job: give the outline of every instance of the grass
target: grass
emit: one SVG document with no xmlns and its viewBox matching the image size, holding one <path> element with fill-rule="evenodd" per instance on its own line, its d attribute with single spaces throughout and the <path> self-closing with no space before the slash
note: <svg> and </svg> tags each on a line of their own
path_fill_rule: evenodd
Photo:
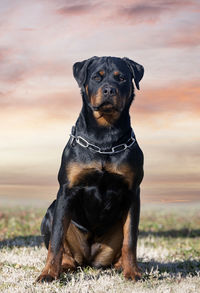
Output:
<svg viewBox="0 0 200 293">
<path fill-rule="evenodd" d="M 38 284 L 34 282 L 44 266 L 47 252 L 43 244 L 39 229 L 42 217 L 45 211 L 41 209 L 25 208 L 18 209 L 10 208 L 0 209 L 0 292 L 38 292 L 57 292 L 84 293 L 93 292 L 97 293 L 108 292 L 118 293 L 125 292 L 143 292 L 160 293 L 165 292 L 169 293 L 178 292 L 182 293 L 200 292 L 200 216 L 199 207 L 193 208 L 193 207 L 181 209 L 175 208 L 165 209 L 149 207 L 144 208 L 142 214 L 140 224 L 140 233 L 138 247 L 138 256 L 139 264 L 143 272 L 143 278 L 136 283 L 124 280 L 123 275 L 113 269 L 102 270 L 98 270 L 88 267 L 83 269 L 79 268 L 76 273 L 63 274 L 60 280 L 55 281 L 51 284 Z"/>
</svg>

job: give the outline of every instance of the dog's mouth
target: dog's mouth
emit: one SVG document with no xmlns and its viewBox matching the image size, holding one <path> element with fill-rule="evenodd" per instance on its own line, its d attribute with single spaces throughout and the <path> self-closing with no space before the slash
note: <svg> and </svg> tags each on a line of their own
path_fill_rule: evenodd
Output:
<svg viewBox="0 0 200 293">
<path fill-rule="evenodd" d="M 93 110 L 96 111 L 107 114 L 111 114 L 116 111 L 118 111 L 118 110 L 112 103 L 108 102 L 105 102 L 97 106 L 93 106 Z"/>
</svg>

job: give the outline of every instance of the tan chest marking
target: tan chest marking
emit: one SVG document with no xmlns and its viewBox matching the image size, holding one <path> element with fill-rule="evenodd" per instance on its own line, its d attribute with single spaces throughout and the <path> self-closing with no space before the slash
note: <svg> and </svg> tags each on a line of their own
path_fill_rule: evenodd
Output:
<svg viewBox="0 0 200 293">
<path fill-rule="evenodd" d="M 98 170 L 100 171 L 105 170 L 108 172 L 116 174 L 121 175 L 123 176 L 125 181 L 127 182 L 130 189 L 131 189 L 134 179 L 134 172 L 128 164 L 114 165 L 116 164 L 106 163 L 102 170 L 102 166 L 100 162 L 92 162 L 88 164 L 78 163 L 73 163 L 75 162 L 71 163 L 67 166 L 67 174 L 69 182 L 69 187 L 71 187 L 79 183 L 80 180 L 86 175 L 92 172 L 93 171 Z"/>
<path fill-rule="evenodd" d="M 107 164 L 106 167 L 106 169 L 108 172 L 118 174 L 123 176 L 125 180 L 128 184 L 130 189 L 132 188 L 134 177 L 134 172 L 131 167 L 127 164 L 116 165 L 114 164 Z"/>
<path fill-rule="evenodd" d="M 78 183 L 81 179 L 84 176 L 91 172 L 96 170 L 100 170 L 101 168 L 101 164 L 97 162 L 92 162 L 89 164 L 78 163 L 72 162 L 67 167 L 67 174 L 69 182 L 69 187 L 71 187 Z"/>
</svg>

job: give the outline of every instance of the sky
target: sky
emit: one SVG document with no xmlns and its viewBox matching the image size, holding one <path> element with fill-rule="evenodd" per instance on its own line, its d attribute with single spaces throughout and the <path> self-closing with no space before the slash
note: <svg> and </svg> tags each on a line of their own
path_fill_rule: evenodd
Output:
<svg viewBox="0 0 200 293">
<path fill-rule="evenodd" d="M 95 56 L 110 56 L 127 57 L 143 65 L 146 73 L 140 83 L 140 91 L 136 91 L 135 100 L 130 110 L 132 125 L 145 156 L 145 175 L 142 185 L 142 201 L 159 203 L 178 202 L 193 202 L 200 199 L 200 114 L 200 0 L 152 0 L 146 1 L 126 0 L 122 1 L 88 0 L 7 0 L 0 2 L 0 123 L 1 127 L 0 138 L 0 197 L 8 199 L 17 198 L 50 200 L 55 198 L 58 189 L 57 174 L 59 169 L 62 151 L 69 137 L 71 127 L 75 122 L 81 108 L 80 91 L 72 74 L 73 63 Z"/>
</svg>

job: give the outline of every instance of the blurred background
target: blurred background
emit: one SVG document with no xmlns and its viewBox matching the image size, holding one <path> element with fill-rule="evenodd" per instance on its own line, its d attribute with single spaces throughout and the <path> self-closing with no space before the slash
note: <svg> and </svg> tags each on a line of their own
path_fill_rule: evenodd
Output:
<svg viewBox="0 0 200 293">
<path fill-rule="evenodd" d="M 0 122 L 1 127 L 0 138 L 0 203 L 17 203 L 40 204 L 48 202 L 55 198 L 58 189 L 57 176 L 63 149 L 69 137 L 71 127 L 75 122 L 81 108 L 81 100 L 80 91 L 72 75 L 72 65 L 77 61 L 81 61 L 95 55 L 100 56 L 106 55 L 123 57 L 125 56 L 143 65 L 145 69 L 145 73 L 131 109 L 132 125 L 139 143 L 145 154 L 145 176 L 142 185 L 142 201 L 148 203 L 196 203 L 200 198 L 199 190 L 200 184 L 200 114 L 200 84 L 199 79 L 200 53 L 200 2 L 196 0 L 158 0 L 142 1 L 68 0 L 8 0 L 0 2 Z"/>
</svg>

